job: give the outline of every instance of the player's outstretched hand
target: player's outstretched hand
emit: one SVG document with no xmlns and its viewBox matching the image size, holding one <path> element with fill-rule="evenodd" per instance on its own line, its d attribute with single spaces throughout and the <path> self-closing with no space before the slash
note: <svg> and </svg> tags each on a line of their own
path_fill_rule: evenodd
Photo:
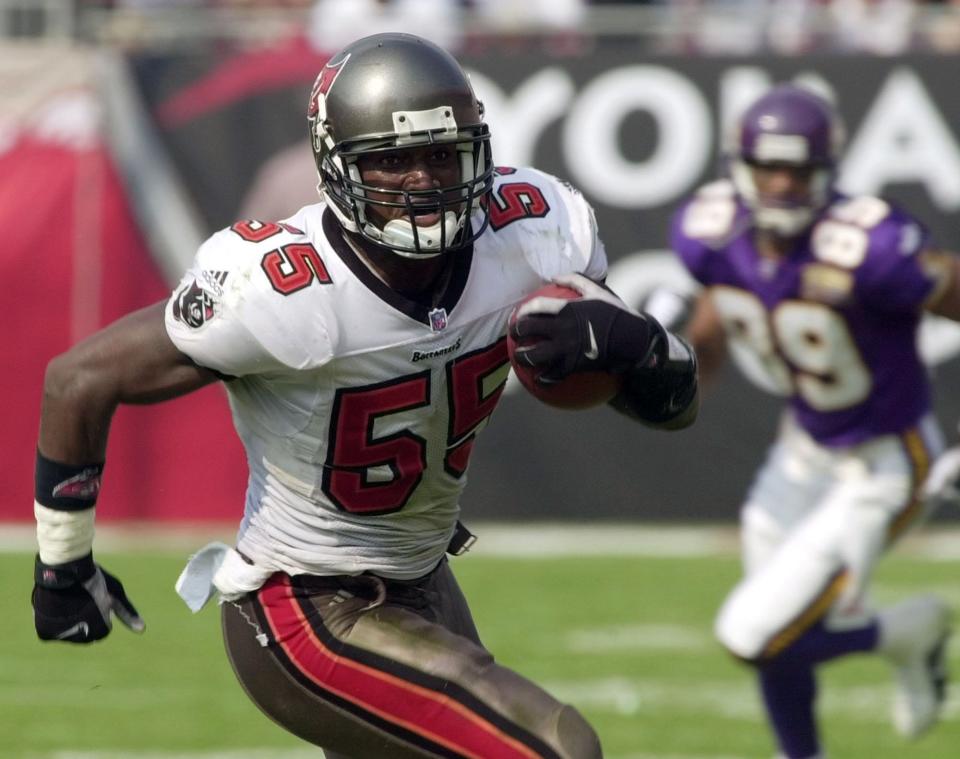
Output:
<svg viewBox="0 0 960 759">
<path fill-rule="evenodd" d="M 115 615 L 130 629 L 139 633 L 145 629 L 145 624 L 127 597 L 121 582 L 93 561 L 91 553 L 84 557 L 67 563 L 52 565 L 43 564 L 38 555 L 35 564 L 35 582 L 32 596 L 36 633 L 41 640 L 59 640 L 77 643 L 88 643 L 104 638 L 112 629 L 111 615 Z"/>
<path fill-rule="evenodd" d="M 926 500 L 935 502 L 936 506 L 949 504 L 960 505 L 960 444 L 948 449 L 935 460 L 924 485 L 923 494 Z"/>
<path fill-rule="evenodd" d="M 598 371 L 622 372 L 653 358 L 655 344 L 664 338 L 664 330 L 654 319 L 631 310 L 611 291 L 582 275 L 570 274 L 555 278 L 555 283 L 577 291 L 581 297 L 573 300 L 540 296 L 530 299 L 520 307 L 511 329 L 512 336 L 520 345 L 516 351 L 516 360 L 541 370 L 538 381 L 545 383 L 556 382 L 575 372 Z"/>
</svg>

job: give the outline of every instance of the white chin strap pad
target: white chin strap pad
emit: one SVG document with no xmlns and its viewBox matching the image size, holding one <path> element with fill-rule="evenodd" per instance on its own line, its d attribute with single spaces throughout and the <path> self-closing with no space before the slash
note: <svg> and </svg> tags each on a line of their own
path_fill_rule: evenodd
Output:
<svg viewBox="0 0 960 759">
<path fill-rule="evenodd" d="M 457 234 L 460 225 L 456 213 L 447 210 L 441 220 L 428 227 L 417 226 L 416 237 L 412 225 L 407 219 L 395 219 L 388 222 L 381 232 L 379 238 L 381 243 L 394 249 L 399 255 L 412 258 L 421 258 L 441 254 L 441 239 L 449 245 Z M 414 248 L 419 242 L 419 252 L 409 252 L 401 248 Z"/>
<path fill-rule="evenodd" d="M 811 201 L 809 206 L 790 208 L 774 207 L 762 204 L 749 166 L 743 160 L 734 160 L 731 165 L 731 177 L 737 191 L 745 203 L 753 212 L 754 220 L 757 227 L 787 237 L 798 235 L 813 222 L 816 210 L 824 204 L 829 193 L 830 175 L 825 169 L 817 171 L 810 188 Z"/>
<path fill-rule="evenodd" d="M 755 208 L 754 215 L 756 226 L 762 229 L 771 231 L 783 236 L 789 237 L 799 234 L 813 221 L 813 210 L 808 208 L 796 209 L 784 209 L 759 206 Z"/>
</svg>

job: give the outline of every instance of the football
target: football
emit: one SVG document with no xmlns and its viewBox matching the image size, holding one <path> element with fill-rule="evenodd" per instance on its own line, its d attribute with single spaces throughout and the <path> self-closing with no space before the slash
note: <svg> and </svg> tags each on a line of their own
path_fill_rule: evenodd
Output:
<svg viewBox="0 0 960 759">
<path fill-rule="evenodd" d="M 619 391 L 623 376 L 602 371 L 590 371 L 571 374 L 559 382 L 548 384 L 537 383 L 538 370 L 518 363 L 515 355 L 518 345 L 527 345 L 531 343 L 525 339 L 518 343 L 508 332 L 507 341 L 508 353 L 513 371 L 527 391 L 542 402 L 554 407 L 574 410 L 585 409 L 601 405 L 612 399 Z M 519 306 L 535 297 L 542 296 L 573 300 L 579 298 L 580 294 L 575 290 L 558 284 L 550 283 L 529 294 L 515 309 L 510 318 L 510 325 L 514 323 Z"/>
</svg>

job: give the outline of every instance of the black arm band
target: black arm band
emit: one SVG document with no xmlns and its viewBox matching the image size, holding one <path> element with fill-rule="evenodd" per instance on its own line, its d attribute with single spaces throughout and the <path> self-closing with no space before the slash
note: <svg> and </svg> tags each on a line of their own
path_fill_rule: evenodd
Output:
<svg viewBox="0 0 960 759">
<path fill-rule="evenodd" d="M 647 356 L 626 373 L 621 390 L 609 403 L 613 408 L 649 426 L 670 429 L 677 429 L 688 426 L 694 421 L 698 408 L 698 385 L 696 356 L 688 344 L 680 338 L 667 332 L 657 324 L 661 333 L 654 338 L 651 350 Z"/>
<path fill-rule="evenodd" d="M 35 470 L 35 498 L 37 502 L 46 507 L 63 511 L 77 511 L 90 508 L 95 505 L 100 488 L 104 463 L 77 465 L 64 464 L 47 459 L 38 449 Z"/>
<path fill-rule="evenodd" d="M 80 559 L 57 565 L 49 565 L 42 562 L 38 553 L 35 558 L 35 584 L 46 589 L 57 590 L 63 590 L 85 582 L 96 573 L 96 566 L 90 553 Z"/>
</svg>

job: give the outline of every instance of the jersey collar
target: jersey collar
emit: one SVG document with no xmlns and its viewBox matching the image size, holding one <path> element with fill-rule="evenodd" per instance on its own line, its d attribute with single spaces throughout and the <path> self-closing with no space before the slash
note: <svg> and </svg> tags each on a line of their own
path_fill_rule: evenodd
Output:
<svg viewBox="0 0 960 759">
<path fill-rule="evenodd" d="M 438 297 L 432 294 L 429 302 L 412 299 L 397 292 L 388 286 L 374 274 L 342 236 L 342 229 L 331 211 L 325 207 L 322 218 L 322 224 L 325 235 L 334 251 L 357 278 L 371 291 L 390 306 L 410 317 L 429 326 L 431 322 L 429 314 L 436 309 L 443 309 L 449 314 L 459 301 L 465 287 L 472 266 L 473 244 L 446 255 L 456 256 L 453 267 Z"/>
</svg>

